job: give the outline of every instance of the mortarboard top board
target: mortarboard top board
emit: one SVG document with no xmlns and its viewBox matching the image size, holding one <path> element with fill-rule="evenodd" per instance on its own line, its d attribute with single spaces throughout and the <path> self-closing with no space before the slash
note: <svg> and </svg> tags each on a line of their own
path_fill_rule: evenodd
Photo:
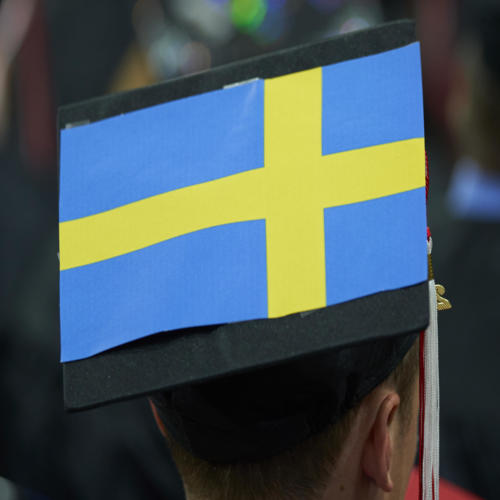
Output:
<svg viewBox="0 0 500 500">
<path fill-rule="evenodd" d="M 65 406 L 71 411 L 217 379 L 375 340 L 399 337 L 425 329 L 429 321 L 425 202 L 425 162 L 420 57 L 413 22 L 400 21 L 231 64 L 150 87 L 70 105 L 59 109 L 60 183 L 60 261 L 61 357 L 63 364 Z M 309 146 L 318 148 L 318 162 L 331 156 L 330 177 L 310 179 Z M 255 180 L 272 163 L 283 167 L 267 189 Z M 320 199 L 320 217 L 312 223 L 301 215 L 304 208 Z M 196 186 L 193 209 L 174 198 Z M 292 232 L 271 248 L 269 239 L 280 233 L 280 221 Z M 190 226 L 190 217 L 204 217 L 206 213 L 217 222 Z M 277 206 L 272 195 L 278 188 L 286 190 L 279 200 L 287 205 Z M 294 272 L 294 279 L 283 279 L 283 267 Z M 234 189 L 221 184 L 243 179 Z M 252 212 L 265 199 L 266 210 Z M 292 222 L 281 215 L 292 210 Z M 302 184 L 315 189 L 299 191 Z M 337 198 L 330 200 L 330 185 Z M 183 223 L 187 229 L 171 230 Z M 281 161 L 275 151 L 284 150 Z"/>
</svg>

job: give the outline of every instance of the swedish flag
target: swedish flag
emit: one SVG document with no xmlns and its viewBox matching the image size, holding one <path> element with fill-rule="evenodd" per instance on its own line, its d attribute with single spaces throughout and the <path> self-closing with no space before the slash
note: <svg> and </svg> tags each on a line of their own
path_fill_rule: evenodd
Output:
<svg viewBox="0 0 500 500">
<path fill-rule="evenodd" d="M 188 327 L 279 316 L 340 303 L 383 291 L 414 285 L 427 280 L 425 198 L 425 157 L 419 46 L 415 43 L 395 50 L 266 80 L 256 80 L 233 87 L 174 101 L 60 132 L 60 225 L 61 361 L 81 359 L 154 333 Z"/>
</svg>

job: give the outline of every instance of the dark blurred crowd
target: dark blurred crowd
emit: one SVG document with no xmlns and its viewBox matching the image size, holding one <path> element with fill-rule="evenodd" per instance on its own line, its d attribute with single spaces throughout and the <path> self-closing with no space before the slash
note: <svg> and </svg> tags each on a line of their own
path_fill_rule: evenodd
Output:
<svg viewBox="0 0 500 500">
<path fill-rule="evenodd" d="M 132 401 L 73 415 L 64 413 L 58 333 L 57 146 L 56 107 L 107 93 L 131 89 L 262 53 L 401 18 L 416 18 L 422 53 L 427 147 L 430 166 L 431 188 L 429 218 L 434 240 L 434 264 L 437 281 L 445 285 L 454 310 L 440 315 L 441 401 L 441 470 L 444 477 L 487 499 L 500 499 L 500 399 L 497 385 L 500 379 L 500 303 L 497 285 L 500 281 L 500 2 L 480 0 L 266 0 L 0 0 L 0 498 L 93 499 L 183 498 L 182 487 L 167 450 L 160 439 L 146 401 Z"/>
</svg>

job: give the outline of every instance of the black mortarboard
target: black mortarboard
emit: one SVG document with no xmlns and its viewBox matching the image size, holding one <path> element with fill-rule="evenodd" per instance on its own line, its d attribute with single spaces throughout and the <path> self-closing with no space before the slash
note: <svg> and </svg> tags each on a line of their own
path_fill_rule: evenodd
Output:
<svg viewBox="0 0 500 500">
<path fill-rule="evenodd" d="M 242 435 L 233 414 L 238 406 L 250 420 L 242 423 L 247 431 L 254 426 L 244 459 L 277 452 L 323 427 L 355 403 L 388 376 L 429 321 L 424 139 L 419 47 L 412 22 L 401 21 L 246 60 L 150 87 L 64 107 L 59 111 L 60 145 L 60 271 L 61 347 L 66 408 L 76 410 L 153 393 L 178 439 L 196 452 L 207 457 L 207 441 L 194 442 L 200 433 L 194 414 L 206 416 L 202 425 Z M 235 459 L 235 446 L 214 451 L 213 460 Z M 219 397 L 225 390 L 236 398 L 233 407 Z M 277 435 L 276 428 L 282 429 L 274 444 L 263 436 Z M 277 406 L 274 395 L 278 393 L 286 400 Z M 251 410 L 245 390 L 257 405 Z M 267 452 L 254 443 L 267 443 Z"/>
</svg>

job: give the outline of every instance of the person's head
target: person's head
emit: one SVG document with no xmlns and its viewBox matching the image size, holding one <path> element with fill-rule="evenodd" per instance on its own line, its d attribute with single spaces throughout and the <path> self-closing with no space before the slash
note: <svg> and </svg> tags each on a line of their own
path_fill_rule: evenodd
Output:
<svg viewBox="0 0 500 500">
<path fill-rule="evenodd" d="M 312 387 L 293 378 L 295 373 L 304 374 L 317 385 L 322 375 L 313 367 L 323 364 L 328 357 L 308 359 L 306 371 L 303 364 L 289 363 L 289 367 L 270 368 L 203 384 L 194 397 L 181 394 L 174 405 L 171 393 L 158 394 L 152 398 L 152 408 L 159 426 L 167 441 L 182 478 L 189 500 L 238 500 L 295 499 L 306 500 L 338 498 L 403 498 L 416 451 L 418 411 L 418 342 L 413 335 L 402 353 L 397 354 L 389 341 L 381 341 L 347 349 L 332 358 L 335 364 L 352 363 L 356 358 L 366 361 L 366 368 L 357 367 L 351 375 L 336 369 L 331 372 L 332 378 L 343 377 L 326 385 L 342 388 L 331 392 L 334 404 L 317 402 L 328 396 L 328 391 L 318 390 L 319 397 L 303 395 Z M 289 417 L 302 417 L 304 405 L 314 408 L 315 415 L 307 417 L 309 425 L 313 430 L 307 438 L 288 446 L 294 439 L 282 428 L 293 427 Z M 232 443 L 239 440 L 248 457 L 224 459 L 213 450 L 214 460 L 206 457 L 212 453 L 209 447 L 233 450 Z M 190 425 L 190 418 L 201 412 L 198 418 L 209 423 L 202 430 Z M 255 451 L 248 442 L 257 442 L 255 449 L 264 448 L 264 458 L 250 457 Z M 174 436 L 180 432 L 183 437 L 188 433 L 188 442 L 181 443 Z M 368 372 L 366 380 L 359 379 L 359 369 Z M 380 368 L 385 362 L 389 368 L 386 372 Z M 244 435 L 246 429 L 250 437 L 247 442 Z M 208 449 L 204 448 L 205 435 Z M 220 429 L 214 429 L 220 421 Z"/>
<path fill-rule="evenodd" d="M 459 154 L 472 157 L 486 170 L 498 170 L 498 160 L 500 153 L 498 138 L 500 131 L 500 5 L 494 0 L 465 0 L 462 4 L 459 14 L 459 26 L 456 47 L 456 54 L 453 74 L 447 108 L 447 115 Z"/>
</svg>

